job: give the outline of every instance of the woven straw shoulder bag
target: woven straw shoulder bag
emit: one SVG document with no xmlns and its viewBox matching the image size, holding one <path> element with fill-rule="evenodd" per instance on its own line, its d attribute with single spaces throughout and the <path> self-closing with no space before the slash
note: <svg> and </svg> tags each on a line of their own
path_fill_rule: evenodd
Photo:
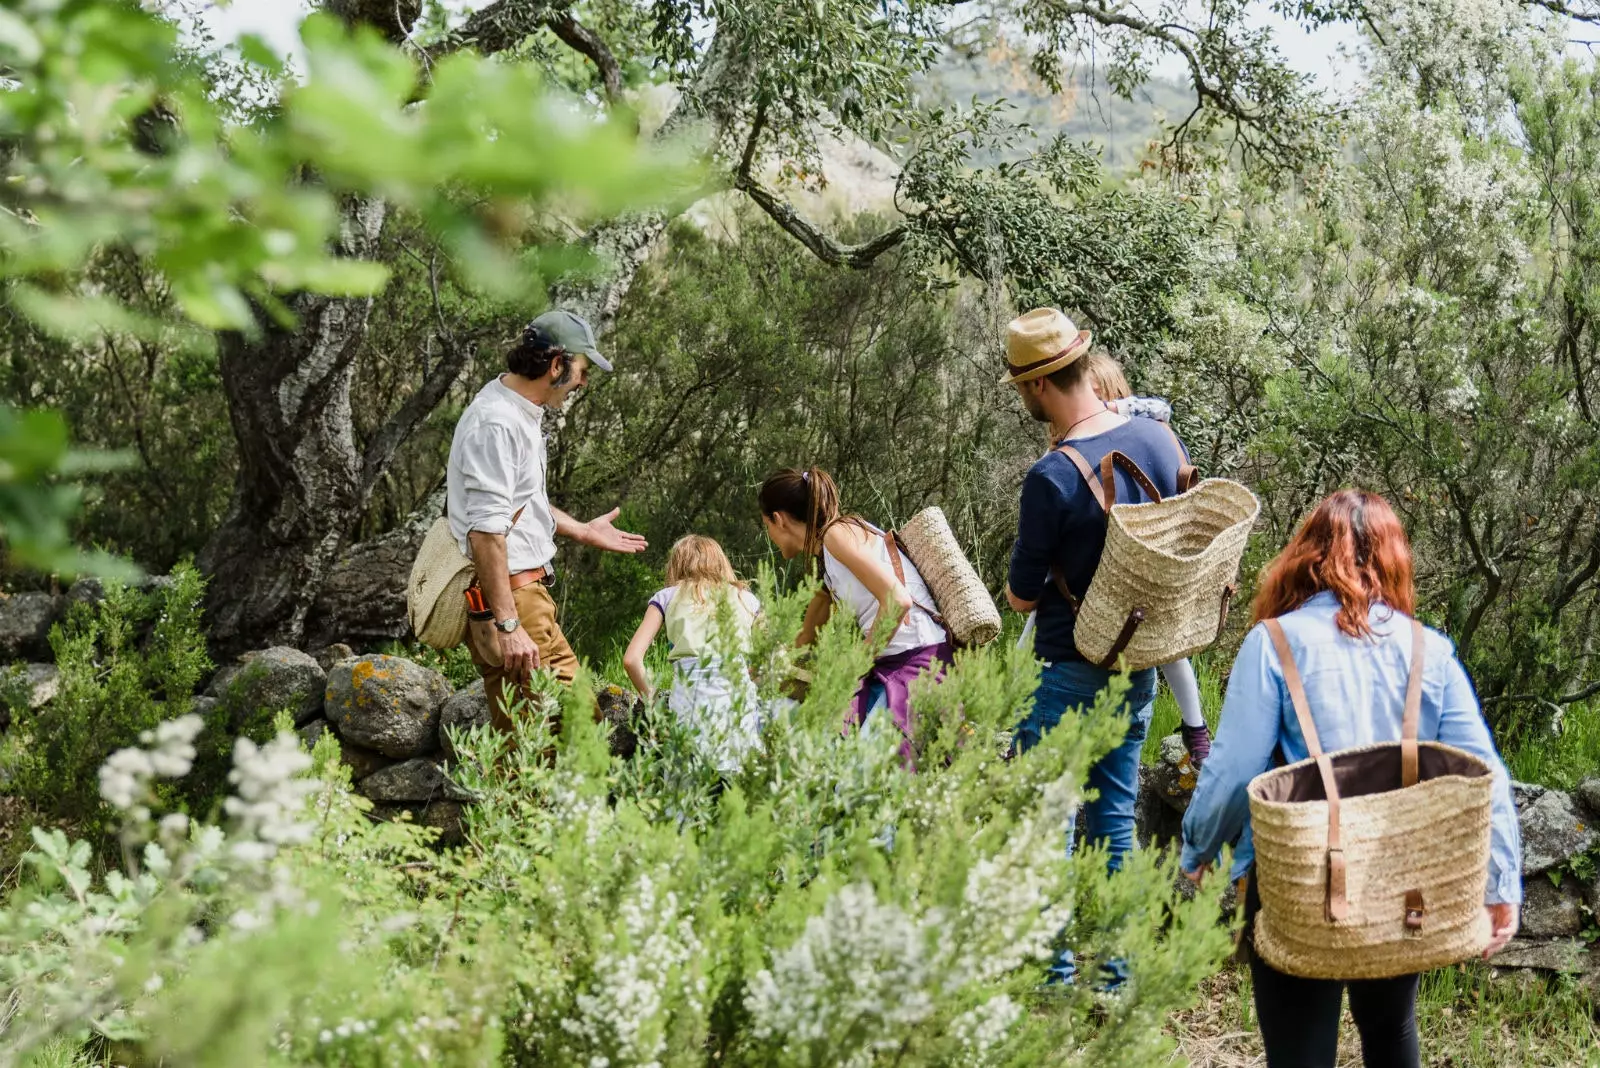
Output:
<svg viewBox="0 0 1600 1068">
<path fill-rule="evenodd" d="M 1116 450 L 1103 456 L 1097 476 L 1081 453 L 1068 444 L 1057 449 L 1073 462 L 1107 517 L 1107 536 L 1099 565 L 1080 604 L 1058 571 L 1051 574 L 1056 587 L 1076 613 L 1074 641 L 1084 658 L 1107 669 L 1139 670 L 1177 661 L 1209 647 L 1223 631 L 1236 584 L 1240 561 L 1260 505 L 1249 489 L 1237 482 L 1217 478 L 1201 479 L 1192 464 L 1181 463 L 1177 483 L 1179 494 L 1165 499 L 1142 469 L 1128 456 Z M 1150 498 L 1149 503 L 1117 504 L 1114 470 L 1120 465 Z M 1184 456 L 1174 434 L 1173 445 Z"/>
<path fill-rule="evenodd" d="M 937 605 L 938 614 L 955 644 L 962 646 L 981 646 L 993 640 L 1001 629 L 1000 614 L 992 597 L 966 556 L 941 509 L 935 506 L 924 509 L 899 530 L 888 535 L 892 556 L 897 549 L 909 557 L 927 585 Z"/>
<path fill-rule="evenodd" d="M 1254 950 L 1277 970 L 1302 977 L 1346 980 L 1394 977 L 1444 966 L 1478 955 L 1488 943 L 1491 929 L 1484 908 L 1490 845 L 1493 770 L 1478 757 L 1442 743 L 1418 740 L 1425 633 L 1421 624 L 1412 620 L 1412 653 L 1401 740 L 1323 753 L 1303 684 L 1280 623 L 1269 619 L 1265 624 L 1280 658 L 1284 679 L 1311 757 L 1257 776 L 1248 787 L 1255 853 L 1255 877 L 1261 902 L 1254 929 Z"/>
<path fill-rule="evenodd" d="M 412 632 L 423 643 L 438 649 L 454 649 L 465 641 L 468 625 L 466 593 L 475 578 L 474 565 L 470 558 L 462 554 L 447 517 L 440 517 L 428 529 L 413 565 L 407 588 L 407 613 Z M 526 506 L 513 514 L 512 527 L 516 525 Z"/>
</svg>

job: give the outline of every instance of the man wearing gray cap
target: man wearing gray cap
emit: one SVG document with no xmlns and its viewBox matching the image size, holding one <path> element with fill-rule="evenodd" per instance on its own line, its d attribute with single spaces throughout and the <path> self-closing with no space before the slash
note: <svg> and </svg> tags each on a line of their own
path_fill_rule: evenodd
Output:
<svg viewBox="0 0 1600 1068">
<path fill-rule="evenodd" d="M 507 371 L 484 386 L 463 414 L 455 430 L 447 468 L 447 509 L 450 527 L 463 553 L 471 557 L 483 599 L 494 618 L 496 650 L 482 650 L 468 637 L 472 656 L 485 680 L 493 723 L 503 731 L 512 729 L 506 709 L 534 668 L 548 668 L 565 683 L 573 680 L 579 662 L 561 630 L 549 587 L 557 535 L 610 552 L 637 553 L 647 548 L 645 538 L 613 527 L 618 509 L 583 524 L 550 504 L 546 484 L 546 449 L 542 424 L 545 410 L 559 411 L 574 391 L 586 384 L 590 367 L 610 372 L 613 366 L 599 353 L 590 323 L 569 311 L 553 310 L 531 321 L 507 356 Z"/>
</svg>

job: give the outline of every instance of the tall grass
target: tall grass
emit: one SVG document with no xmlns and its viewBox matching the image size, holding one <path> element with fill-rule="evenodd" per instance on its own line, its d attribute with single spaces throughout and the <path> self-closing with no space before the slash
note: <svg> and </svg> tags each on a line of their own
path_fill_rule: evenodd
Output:
<svg viewBox="0 0 1600 1068">
<path fill-rule="evenodd" d="M 1564 789 L 1571 789 L 1584 779 L 1600 775 L 1600 705 L 1581 703 L 1568 707 L 1555 730 L 1538 734 L 1502 754 L 1514 779 Z"/>
</svg>

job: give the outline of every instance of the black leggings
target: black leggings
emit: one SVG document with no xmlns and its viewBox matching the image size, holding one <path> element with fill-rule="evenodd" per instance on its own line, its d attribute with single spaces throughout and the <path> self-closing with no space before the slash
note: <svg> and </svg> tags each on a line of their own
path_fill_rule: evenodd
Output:
<svg viewBox="0 0 1600 1068">
<path fill-rule="evenodd" d="M 1268 1068 L 1331 1068 L 1335 1065 L 1343 995 L 1348 988 L 1352 1016 L 1360 1035 L 1365 1068 L 1421 1068 L 1415 1007 L 1420 976 L 1414 974 L 1387 979 L 1344 981 L 1300 978 L 1281 973 L 1252 953 L 1251 965 L 1256 1011 L 1266 1050 Z M 1259 906 L 1253 882 L 1247 895 L 1247 917 L 1252 918 Z"/>
</svg>

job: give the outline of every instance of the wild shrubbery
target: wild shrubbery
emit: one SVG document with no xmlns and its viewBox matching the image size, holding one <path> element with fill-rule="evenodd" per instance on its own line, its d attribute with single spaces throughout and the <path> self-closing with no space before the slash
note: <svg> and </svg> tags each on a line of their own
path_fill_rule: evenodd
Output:
<svg viewBox="0 0 1600 1068">
<path fill-rule="evenodd" d="M 0 1038 L 0 1066 L 48 1049 L 63 1063 L 280 1064 L 766 1065 L 1155 1064 L 1167 1057 L 1162 1025 L 1227 952 L 1213 888 L 1190 903 L 1176 896 L 1171 862 L 1141 853 L 1113 880 L 1093 850 L 1065 861 L 1062 841 L 1090 765 L 1119 735 L 1110 695 L 1021 758 L 1002 760 L 1009 729 L 1030 697 L 1035 666 L 1018 650 L 965 654 L 944 682 L 918 687 L 917 772 L 905 771 L 894 731 L 839 735 L 838 723 L 864 648 L 845 624 L 824 630 L 804 703 L 775 707 L 762 752 L 725 783 L 664 713 L 647 713 L 632 760 L 611 757 L 584 681 L 568 693 L 547 685 L 535 703 L 564 711 L 559 736 L 538 716 L 526 716 L 510 755 L 486 728 L 458 737 L 456 779 L 473 793 L 463 847 L 435 852 L 412 824 L 371 822 L 327 735 L 308 758 L 289 737 L 234 748 L 229 797 L 213 825 L 174 814 L 164 795 L 204 743 L 195 717 L 165 722 L 134 749 L 114 755 L 101 786 L 121 826 L 122 869 L 96 874 L 91 845 L 37 831 L 26 877 L 0 908 L 0 979 L 14 1011 Z M 1063 938 L 1084 957 L 1129 960 L 1133 981 L 1109 999 L 1082 986 L 1040 996 L 1045 960 Z M 806 594 L 767 592 L 768 615 L 752 655 L 764 700 L 773 697 Z"/>
<path fill-rule="evenodd" d="M 73 603 L 66 619 L 52 630 L 50 639 L 60 680 L 57 694 L 43 709 L 29 709 L 27 700 L 9 699 L 11 722 L 0 761 L 10 778 L 7 790 L 44 812 L 96 826 L 101 810 L 96 769 L 117 749 L 136 744 L 140 734 L 190 711 L 193 693 L 212 668 L 199 620 L 203 581 L 191 567 L 179 567 L 170 579 L 144 588 L 106 583 L 103 601 Z M 207 782 L 186 782 L 187 797 L 216 792 L 222 781 L 212 775 Z"/>
</svg>

